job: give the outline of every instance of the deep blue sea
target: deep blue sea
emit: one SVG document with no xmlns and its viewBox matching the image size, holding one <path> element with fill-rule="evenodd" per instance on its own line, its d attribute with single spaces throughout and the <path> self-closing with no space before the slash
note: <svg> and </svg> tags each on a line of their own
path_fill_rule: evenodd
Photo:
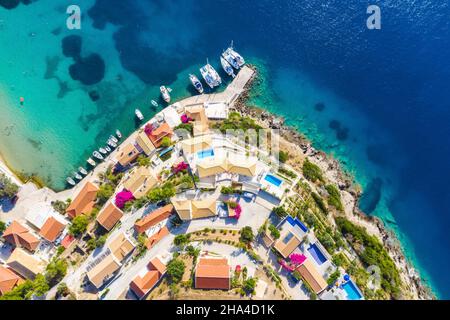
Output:
<svg viewBox="0 0 450 320">
<path fill-rule="evenodd" d="M 448 96 L 450 83 L 450 7 L 448 1 L 438 0 L 331 1 L 259 0 L 90 0 L 78 1 L 82 11 L 82 30 L 66 30 L 65 25 L 67 1 L 59 0 L 18 1 L 0 0 L 0 109 L 0 151 L 12 165 L 43 176 L 56 188 L 61 188 L 66 174 L 84 162 L 89 153 L 117 127 L 127 134 L 134 129 L 133 110 L 138 105 L 149 118 L 156 110 L 150 110 L 149 100 L 158 96 L 158 85 L 165 84 L 172 87 L 176 99 L 192 94 L 186 77 L 189 72 L 196 72 L 208 57 L 213 65 L 219 66 L 219 54 L 233 40 L 237 50 L 260 69 L 265 81 L 252 92 L 251 103 L 285 116 L 287 122 L 300 130 L 319 148 L 335 155 L 366 191 L 359 206 L 366 212 L 381 217 L 390 228 L 396 231 L 409 257 L 440 298 L 450 298 L 450 275 L 446 267 L 450 262 L 450 143 L 450 100 Z M 381 9 L 381 30 L 367 30 L 368 4 L 377 4 Z M 25 107 L 14 113 L 19 96 L 26 96 Z"/>
</svg>

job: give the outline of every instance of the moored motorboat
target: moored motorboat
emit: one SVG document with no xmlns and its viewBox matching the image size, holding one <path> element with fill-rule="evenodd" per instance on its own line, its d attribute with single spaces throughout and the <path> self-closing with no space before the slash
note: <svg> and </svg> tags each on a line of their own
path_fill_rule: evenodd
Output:
<svg viewBox="0 0 450 320">
<path fill-rule="evenodd" d="M 117 146 L 117 144 L 111 140 L 108 140 L 107 143 L 108 145 L 114 148 L 118 147 Z"/>
<path fill-rule="evenodd" d="M 100 160 L 103 160 L 104 159 L 102 155 L 97 151 L 94 151 L 93 154 L 94 157 Z"/>
<path fill-rule="evenodd" d="M 96 166 L 96 163 L 93 159 L 89 158 L 88 157 L 87 162 L 92 166 Z"/>
<path fill-rule="evenodd" d="M 168 90 L 165 86 L 161 86 L 160 89 L 161 94 L 164 101 L 168 103 L 170 102 L 171 98 Z"/>
<path fill-rule="evenodd" d="M 122 136 L 121 132 L 117 129 L 116 131 L 116 135 L 118 138 L 119 139 L 123 138 L 122 137 Z"/>
<path fill-rule="evenodd" d="M 66 180 L 68 184 L 69 184 L 73 186 L 77 185 L 76 184 L 76 182 L 70 177 L 69 176 Z"/>
<path fill-rule="evenodd" d="M 190 73 L 189 78 L 190 80 L 195 89 L 201 94 L 205 91 L 204 90 L 202 85 L 200 81 L 195 75 L 191 74 Z"/>
<path fill-rule="evenodd" d="M 99 151 L 103 154 L 107 154 L 108 153 L 107 150 L 102 147 L 98 149 L 100 150 Z"/>
<path fill-rule="evenodd" d="M 108 146 L 105 146 L 105 150 L 108 152 L 111 152 L 112 149 Z"/>
<path fill-rule="evenodd" d="M 230 76 L 235 77 L 234 71 L 231 65 L 221 56 L 220 59 L 223 70 Z"/>
<path fill-rule="evenodd" d="M 73 172 L 74 177 L 79 180 L 82 180 L 83 179 L 81 175 L 77 172 Z"/>
<path fill-rule="evenodd" d="M 78 169 L 81 174 L 86 175 L 88 174 L 87 170 L 82 167 L 78 167 L 80 168 Z"/>
<path fill-rule="evenodd" d="M 138 119 L 142 121 L 144 118 L 143 114 L 142 113 L 139 109 L 135 109 L 135 114 Z"/>
<path fill-rule="evenodd" d="M 155 107 L 158 107 L 159 106 L 157 102 L 155 100 L 151 100 L 151 104 Z"/>
<path fill-rule="evenodd" d="M 116 139 L 112 134 L 109 138 L 109 140 L 114 141 L 112 142 L 117 143 L 118 141 L 117 137 Z"/>
</svg>

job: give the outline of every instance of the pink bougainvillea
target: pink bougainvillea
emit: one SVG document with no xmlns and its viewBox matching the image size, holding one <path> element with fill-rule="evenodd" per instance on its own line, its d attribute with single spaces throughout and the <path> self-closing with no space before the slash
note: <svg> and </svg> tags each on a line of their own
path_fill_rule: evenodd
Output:
<svg viewBox="0 0 450 320">
<path fill-rule="evenodd" d="M 124 208 L 124 207 L 126 203 L 135 199 L 133 195 L 130 191 L 124 189 L 124 190 L 118 193 L 115 198 L 115 203 L 117 207 L 121 209 Z"/>
<path fill-rule="evenodd" d="M 234 209 L 235 215 L 235 219 L 237 219 L 237 221 L 240 217 L 242 212 L 242 208 L 241 208 L 240 204 L 237 204 L 236 208 Z"/>
<path fill-rule="evenodd" d="M 181 117 L 182 124 L 183 123 L 187 123 L 193 120 L 185 114 L 184 113 Z"/>
<path fill-rule="evenodd" d="M 306 256 L 302 254 L 298 254 L 294 253 L 289 256 L 291 264 L 296 265 L 294 266 L 298 266 L 300 265 L 306 260 Z"/>
<path fill-rule="evenodd" d="M 279 264 L 283 267 L 282 268 L 290 272 L 294 271 L 294 268 L 286 263 L 286 261 L 282 259 L 280 259 L 278 260 Z"/>
<path fill-rule="evenodd" d="M 189 165 L 183 161 L 181 162 L 175 166 L 172 167 L 172 172 L 176 174 L 176 173 L 184 171 L 188 169 Z"/>
<path fill-rule="evenodd" d="M 153 130 L 153 126 L 150 124 L 148 122 L 144 128 L 144 132 L 148 135 L 152 135 L 151 134 Z"/>
</svg>

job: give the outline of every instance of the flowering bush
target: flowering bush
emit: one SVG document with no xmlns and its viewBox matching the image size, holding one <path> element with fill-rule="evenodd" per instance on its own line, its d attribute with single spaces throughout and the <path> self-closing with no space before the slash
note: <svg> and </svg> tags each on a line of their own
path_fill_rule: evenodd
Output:
<svg viewBox="0 0 450 320">
<path fill-rule="evenodd" d="M 151 134 L 153 130 L 153 126 L 150 124 L 148 122 L 144 128 L 144 132 L 148 135 L 150 135 Z"/>
<path fill-rule="evenodd" d="M 172 172 L 176 174 L 179 172 L 182 172 L 187 170 L 189 166 L 188 164 L 183 161 L 181 162 L 175 166 L 172 167 Z"/>
<path fill-rule="evenodd" d="M 118 193 L 115 198 L 115 203 L 118 208 L 123 209 L 126 203 L 135 199 L 133 195 L 130 191 L 124 189 L 124 190 Z"/>
<path fill-rule="evenodd" d="M 185 114 L 184 113 L 181 117 L 182 124 L 183 123 L 187 123 L 193 120 Z"/>
<path fill-rule="evenodd" d="M 300 265 L 306 260 L 306 256 L 302 254 L 296 254 L 294 253 L 290 255 L 290 261 L 292 265 L 298 266 Z"/>
<path fill-rule="evenodd" d="M 241 214 L 242 210 L 241 206 L 238 203 L 235 209 L 234 208 L 235 214 L 235 218 L 238 219 L 239 219 Z"/>
<path fill-rule="evenodd" d="M 295 269 L 293 267 L 287 264 L 285 260 L 281 259 L 278 260 L 279 264 L 283 267 L 282 268 L 290 272 L 291 272 Z"/>
</svg>

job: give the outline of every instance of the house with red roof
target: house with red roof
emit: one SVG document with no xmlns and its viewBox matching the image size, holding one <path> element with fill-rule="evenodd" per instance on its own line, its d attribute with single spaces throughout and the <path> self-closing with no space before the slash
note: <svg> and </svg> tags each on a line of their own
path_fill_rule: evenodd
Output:
<svg viewBox="0 0 450 320">
<path fill-rule="evenodd" d="M 142 299 L 151 291 L 164 275 L 166 271 L 166 266 L 159 258 L 155 257 L 148 264 L 133 280 L 130 284 L 130 288 L 135 295 L 140 299 Z"/>
<path fill-rule="evenodd" d="M 40 242 L 39 238 L 32 234 L 31 231 L 17 221 L 15 219 L 11 224 L 3 233 L 2 237 L 6 240 L 5 241 L 15 246 L 15 247 L 24 248 L 32 252 L 36 250 Z"/>
</svg>

